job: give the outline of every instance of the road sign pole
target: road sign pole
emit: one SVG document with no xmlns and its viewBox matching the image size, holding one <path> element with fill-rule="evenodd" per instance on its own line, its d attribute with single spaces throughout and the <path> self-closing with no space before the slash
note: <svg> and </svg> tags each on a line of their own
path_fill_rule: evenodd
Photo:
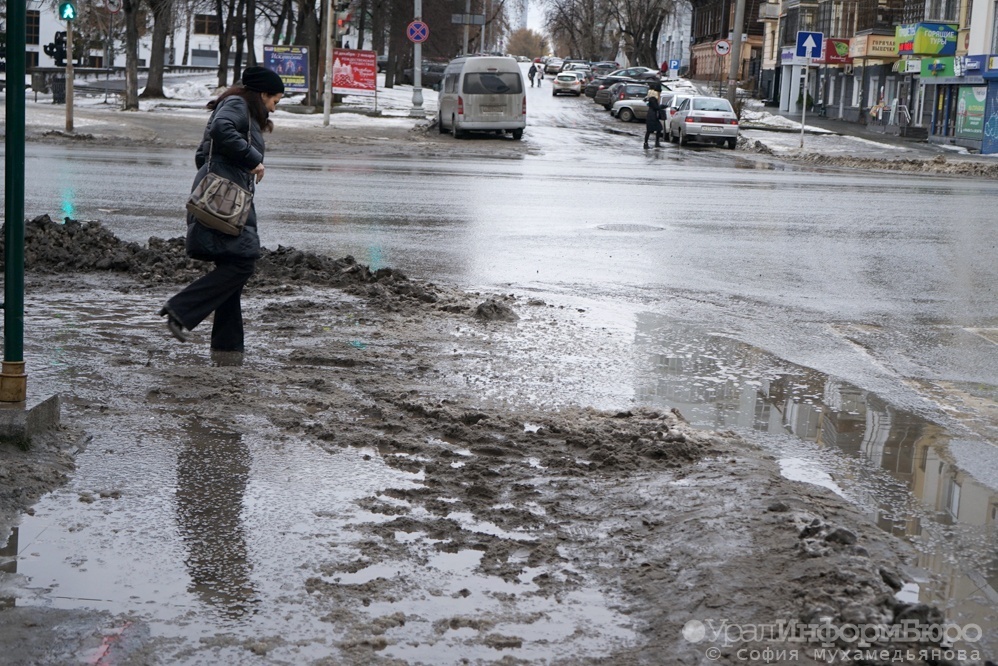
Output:
<svg viewBox="0 0 998 666">
<path fill-rule="evenodd" d="M 811 49 L 809 47 L 807 51 L 806 61 L 804 67 L 804 80 L 802 92 L 802 113 L 801 128 L 800 149 L 803 150 L 804 145 L 805 123 L 808 92 L 808 75 L 810 67 L 811 57 Z"/>
<path fill-rule="evenodd" d="M 65 112 L 66 132 L 71 134 L 74 130 L 73 113 L 73 82 L 74 78 L 73 51 L 73 20 L 67 20 L 66 47 L 67 54 L 65 72 L 65 101 L 66 107 Z"/>
<path fill-rule="evenodd" d="M 323 125 L 328 127 L 329 123 L 332 98 L 332 84 L 333 78 L 332 74 L 334 59 L 334 41 L 333 32 L 335 24 L 333 16 L 334 10 L 333 0 L 327 0 L 326 7 L 327 16 L 326 29 L 326 51 L 324 81 L 323 104 Z"/>
<path fill-rule="evenodd" d="M 410 116 L 417 117 L 421 117 L 425 115 L 425 111 L 422 107 L 423 101 L 421 75 L 421 46 L 422 40 L 413 41 L 414 47 L 413 86 L 413 92 L 412 97 L 413 107 L 410 111 Z M 414 21 L 421 21 L 422 7 L 422 0 L 414 0 Z"/>
<path fill-rule="evenodd" d="M 730 53 L 729 72 L 729 88 L 727 92 L 727 99 L 734 109 L 737 88 L 737 80 L 741 62 L 742 42 L 742 32 L 744 24 L 744 19 L 746 0 L 737 0 L 735 8 L 734 24 L 732 28 L 732 44 Z"/>
</svg>

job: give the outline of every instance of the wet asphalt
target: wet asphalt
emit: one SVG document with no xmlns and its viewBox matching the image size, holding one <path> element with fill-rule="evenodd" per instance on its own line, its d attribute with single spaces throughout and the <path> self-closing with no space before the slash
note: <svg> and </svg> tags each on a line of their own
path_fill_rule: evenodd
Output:
<svg viewBox="0 0 998 666">
<path fill-rule="evenodd" d="M 948 605 L 971 617 L 994 613 L 986 598 L 998 587 L 998 562 L 993 558 L 998 480 L 993 464 L 998 418 L 969 398 L 993 399 L 998 380 L 998 319 L 994 314 L 998 234 L 987 213 L 998 189 L 993 181 L 840 170 L 807 170 L 717 147 L 641 149 L 642 125 L 622 125 L 585 98 L 551 98 L 550 88 L 528 89 L 529 125 L 518 157 L 500 159 L 463 155 L 455 160 L 437 147 L 426 155 L 272 154 L 257 200 L 264 246 L 293 246 L 402 270 L 414 277 L 480 289 L 530 294 L 585 308 L 594 322 L 633 337 L 634 374 L 580 397 L 603 406 L 628 403 L 678 408 L 698 426 L 733 429 L 775 452 L 789 474 L 828 486 L 862 505 L 882 527 L 921 545 L 922 600 Z M 126 241 L 179 236 L 183 230 L 177 202 L 192 178 L 190 151 L 160 148 L 30 144 L 26 155 L 26 213 L 100 220 Z M 225 613 L 251 613 L 255 592 L 239 569 L 245 542 L 231 516 L 201 515 L 198 506 L 224 503 L 204 458 L 180 452 L 176 479 L 190 478 L 188 509 L 178 504 L 179 547 L 208 528 L 237 547 L 190 553 L 186 565 L 196 584 L 198 567 L 226 566 L 231 590 L 207 590 L 222 599 L 200 599 Z M 235 461 L 247 457 L 246 445 L 208 426 L 194 441 L 219 440 L 209 448 Z M 30 558 L 21 572 L 65 592 L 66 599 L 88 599 L 92 590 L 67 588 L 77 577 L 30 570 Z M 159 561 L 134 564 L 144 571 L 164 571 L 147 584 L 184 577 L 167 569 L 180 561 L 167 548 Z M 270 502 L 268 483 L 251 481 L 247 462 L 245 488 L 232 490 L 254 502 Z M 20 538 L 44 550 L 45 521 L 27 521 Z M 161 591 L 180 606 L 199 603 L 189 590 Z M 934 574 L 958 581 L 945 593 L 927 582 Z M 475 137 L 469 141 L 508 148 L 509 138 Z M 73 548 L 63 544 L 51 551 L 70 563 Z M 150 507 L 157 492 L 175 492 L 171 484 L 152 484 Z M 501 384 L 492 390 L 515 396 L 523 387 Z M 309 460 L 309 465 L 353 464 L 341 456 L 335 463 Z"/>
</svg>

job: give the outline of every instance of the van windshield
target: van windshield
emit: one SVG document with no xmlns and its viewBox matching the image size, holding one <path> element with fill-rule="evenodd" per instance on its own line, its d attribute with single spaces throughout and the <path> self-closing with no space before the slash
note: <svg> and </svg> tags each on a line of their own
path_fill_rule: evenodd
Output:
<svg viewBox="0 0 998 666">
<path fill-rule="evenodd" d="M 463 94 L 518 94 L 523 92 L 521 75 L 516 72 L 483 72 L 481 73 L 467 73 L 464 79 Z"/>
</svg>

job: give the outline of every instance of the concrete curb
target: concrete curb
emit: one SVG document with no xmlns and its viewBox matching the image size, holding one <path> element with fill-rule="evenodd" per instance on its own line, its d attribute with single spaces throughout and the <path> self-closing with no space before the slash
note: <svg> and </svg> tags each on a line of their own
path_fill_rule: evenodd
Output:
<svg viewBox="0 0 998 666">
<path fill-rule="evenodd" d="M 0 442 L 12 443 L 23 448 L 28 448 L 32 437 L 45 430 L 58 426 L 60 421 L 60 409 L 61 403 L 59 395 L 54 395 L 44 399 L 30 399 L 24 402 L 0 404 Z"/>
</svg>

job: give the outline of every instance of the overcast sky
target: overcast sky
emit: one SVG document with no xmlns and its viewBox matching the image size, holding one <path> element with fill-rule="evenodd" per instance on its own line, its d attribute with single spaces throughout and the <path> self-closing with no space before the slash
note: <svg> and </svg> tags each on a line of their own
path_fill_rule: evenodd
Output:
<svg viewBox="0 0 998 666">
<path fill-rule="evenodd" d="M 529 0 L 527 22 L 528 20 L 528 28 L 537 32 L 543 34 L 543 4 L 541 0 Z"/>
</svg>

